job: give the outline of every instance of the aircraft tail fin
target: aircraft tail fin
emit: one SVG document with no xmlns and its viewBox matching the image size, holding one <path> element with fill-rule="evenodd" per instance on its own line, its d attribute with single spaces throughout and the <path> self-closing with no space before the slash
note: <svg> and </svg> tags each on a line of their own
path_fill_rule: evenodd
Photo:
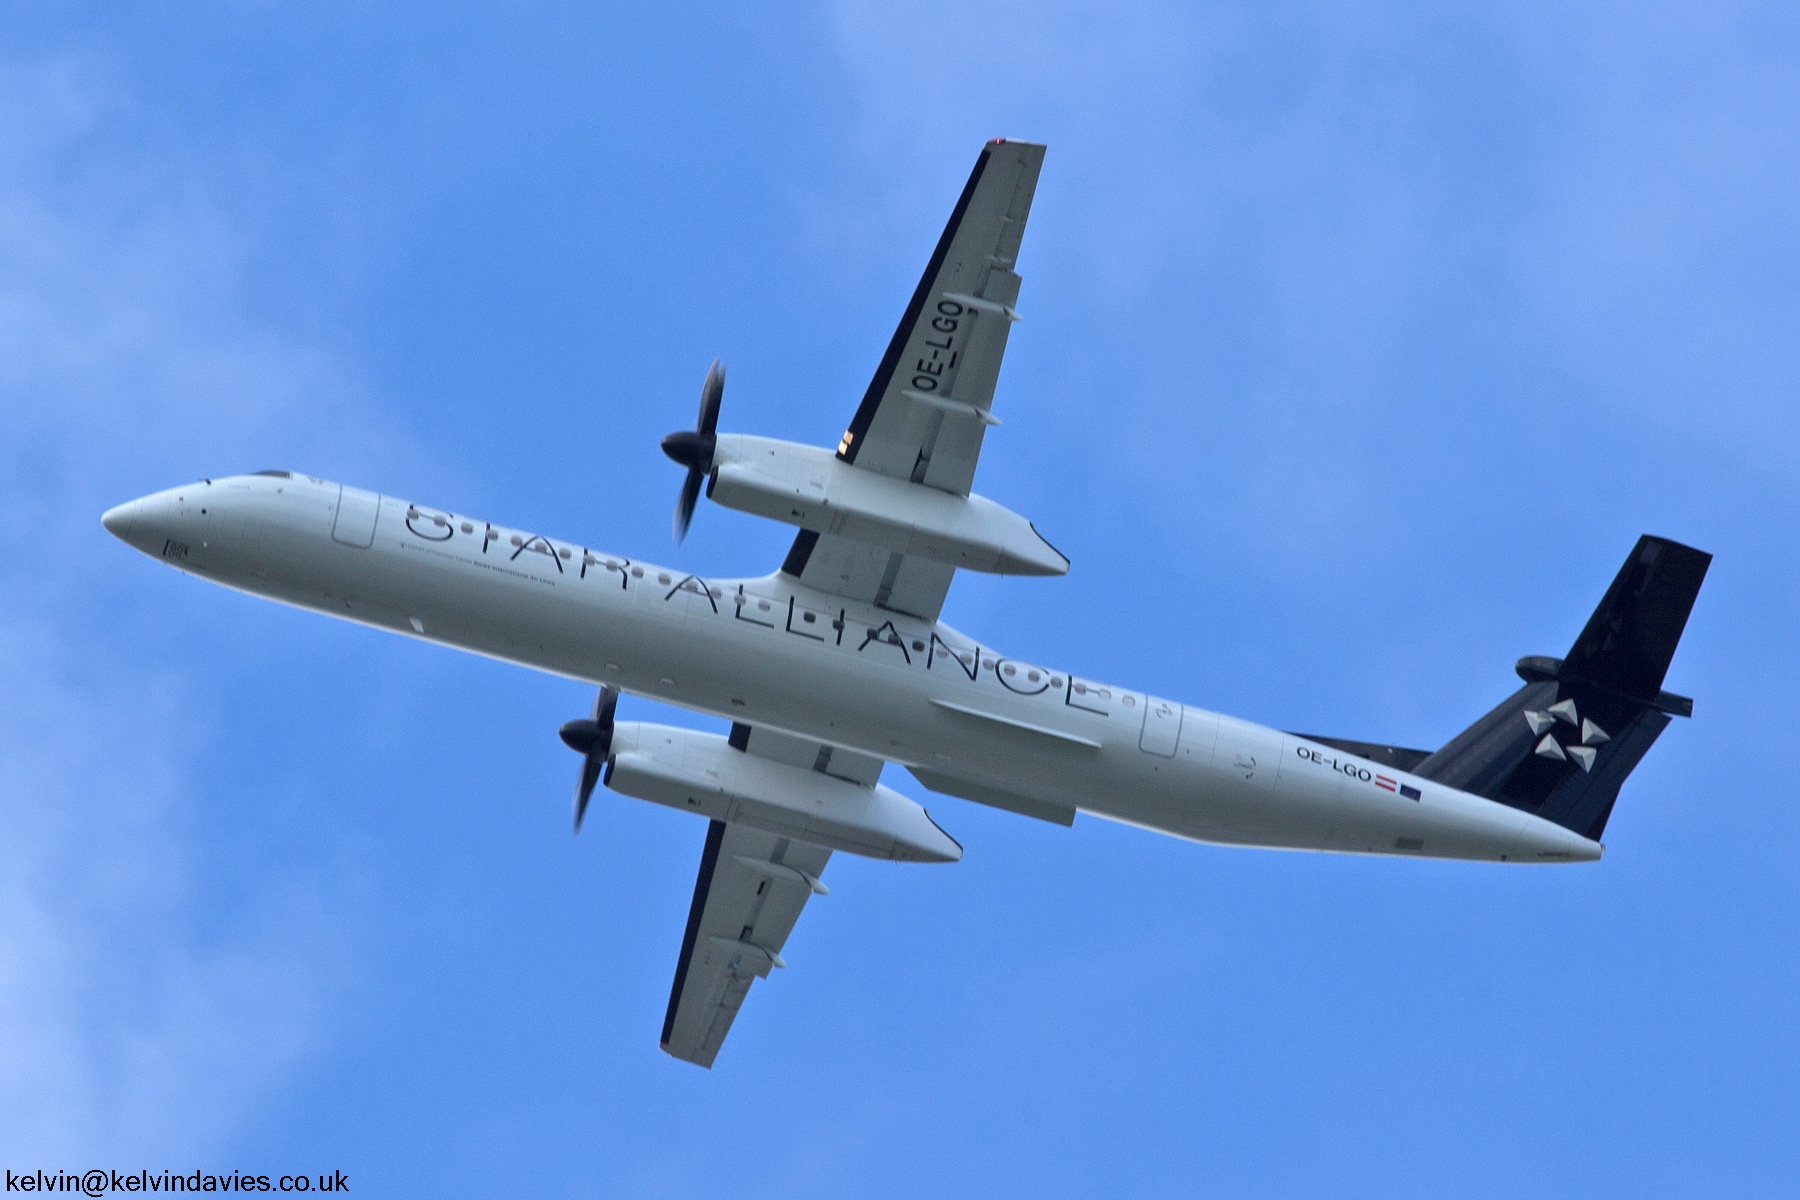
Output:
<svg viewBox="0 0 1800 1200">
<path fill-rule="evenodd" d="M 1650 706 L 1658 704 L 1662 684 L 1713 556 L 1668 540 L 1645 535 L 1640 540 L 1563 662 L 1561 678 L 1577 680 Z"/>
<path fill-rule="evenodd" d="M 1674 716 L 1692 716 L 1692 700 L 1663 691 L 1661 686 L 1711 560 L 1712 555 L 1648 534 L 1639 541 L 1565 659 L 1528 656 L 1515 665 L 1526 685 L 1413 769 L 1417 775 L 1531 812 L 1595 841 L 1600 838 L 1624 780 Z"/>
</svg>

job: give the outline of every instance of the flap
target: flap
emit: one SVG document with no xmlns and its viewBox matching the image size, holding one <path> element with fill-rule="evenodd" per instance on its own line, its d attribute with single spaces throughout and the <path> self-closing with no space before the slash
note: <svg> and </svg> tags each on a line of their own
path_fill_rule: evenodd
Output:
<svg viewBox="0 0 1800 1200">
<path fill-rule="evenodd" d="M 769 760 L 818 772 L 867 787 L 877 784 L 885 764 L 884 759 L 764 727 L 754 727 L 738 721 L 733 725 L 729 741 L 733 747 Z"/>
<path fill-rule="evenodd" d="M 877 547 L 845 537 L 800 530 L 780 570 L 819 591 L 933 621 L 939 616 L 955 571 L 954 566 Z"/>
<path fill-rule="evenodd" d="M 1072 826 L 1077 809 L 1044 801 L 961 779 L 946 774 L 909 766 L 908 771 L 924 786 L 932 791 L 957 797 L 1064 826 Z"/>
</svg>

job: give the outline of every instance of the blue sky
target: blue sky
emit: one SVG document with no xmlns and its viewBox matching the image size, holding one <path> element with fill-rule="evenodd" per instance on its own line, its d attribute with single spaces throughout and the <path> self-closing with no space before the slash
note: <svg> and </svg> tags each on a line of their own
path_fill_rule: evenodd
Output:
<svg viewBox="0 0 1800 1200">
<path fill-rule="evenodd" d="M 0 495 L 16 537 L 0 573 L 0 1150 L 10 1169 L 347 1170 L 358 1194 L 898 1195 L 1537 1196 L 1779 1194 L 1800 1171 L 1792 775 L 1800 368 L 1800 24 L 1789 6 L 832 4 L 813 6 L 393 5 L 42 5 L 0 17 Z M 1197 847 L 1086 817 L 1068 831 L 942 797 L 927 802 L 968 853 L 952 868 L 834 860 L 829 880 L 707 1074 L 655 1049 L 704 829 L 697 820 L 603 794 L 578 840 L 566 826 L 576 764 L 554 732 L 592 700 L 583 687 L 258 602 L 163 570 L 104 534 L 98 514 L 120 500 L 201 476 L 283 466 L 721 576 L 767 572 L 790 540 L 785 529 L 706 505 L 682 548 L 667 533 L 679 477 L 655 440 L 687 423 L 708 361 L 729 362 L 726 428 L 830 445 L 853 410 L 982 140 L 1001 134 L 1050 144 L 1020 268 L 1026 283 L 977 488 L 1030 517 L 1075 564 L 1065 580 L 959 579 L 944 617 L 1007 651 L 1285 728 L 1435 747 L 1510 691 L 1515 657 L 1564 651 L 1639 533 L 1670 535 L 1718 555 L 1667 685 L 1697 699 L 1626 786 L 1598 866 L 1538 870 Z M 699 722 L 629 699 L 622 716 Z"/>
</svg>

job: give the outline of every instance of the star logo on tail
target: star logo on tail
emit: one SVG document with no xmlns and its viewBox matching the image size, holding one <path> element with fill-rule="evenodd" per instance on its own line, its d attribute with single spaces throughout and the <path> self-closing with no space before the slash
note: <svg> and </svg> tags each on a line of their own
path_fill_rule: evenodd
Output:
<svg viewBox="0 0 1800 1200">
<path fill-rule="evenodd" d="M 1575 763 L 1584 772 L 1591 771 L 1598 755 L 1600 745 L 1610 740 L 1610 736 L 1593 721 L 1579 716 L 1574 699 L 1565 699 L 1544 710 L 1525 710 L 1523 715 L 1534 735 L 1542 735 L 1533 752 L 1539 757 Z M 1558 733 L 1565 735 L 1559 740 Z"/>
</svg>

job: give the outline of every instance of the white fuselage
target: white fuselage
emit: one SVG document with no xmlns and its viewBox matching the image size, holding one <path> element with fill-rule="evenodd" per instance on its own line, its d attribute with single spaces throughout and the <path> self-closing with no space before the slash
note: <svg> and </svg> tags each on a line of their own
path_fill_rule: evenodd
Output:
<svg viewBox="0 0 1800 1200">
<path fill-rule="evenodd" d="M 199 483 L 146 497 L 107 513 L 107 526 L 136 548 L 204 578 L 268 598 L 753 725 L 770 727 L 1059 808 L 1077 809 L 1194 840 L 1258 846 L 1524 862 L 1595 860 L 1601 847 L 1548 821 L 1272 729 L 1006 657 L 945 626 L 816 591 L 783 574 L 748 580 L 707 579 L 303 476 L 254 475 Z"/>
</svg>

